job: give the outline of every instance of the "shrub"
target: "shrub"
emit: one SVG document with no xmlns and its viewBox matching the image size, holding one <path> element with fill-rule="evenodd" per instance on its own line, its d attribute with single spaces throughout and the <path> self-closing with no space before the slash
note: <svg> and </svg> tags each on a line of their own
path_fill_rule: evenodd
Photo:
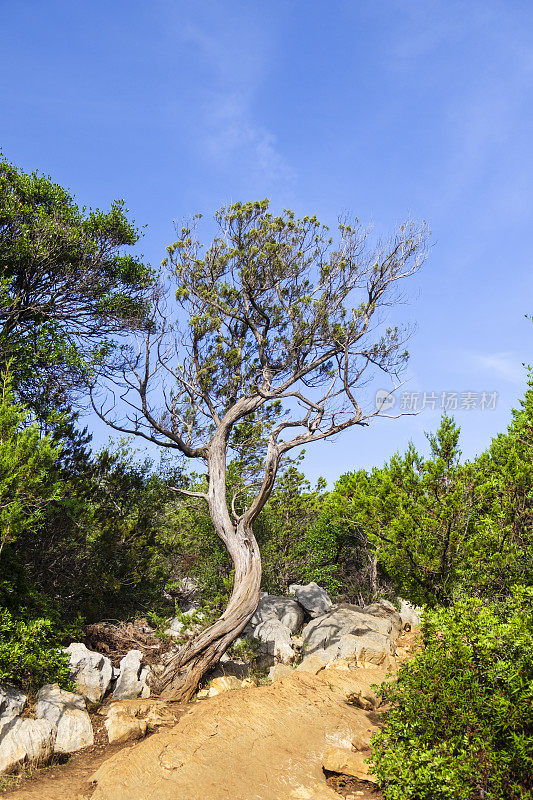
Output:
<svg viewBox="0 0 533 800">
<path fill-rule="evenodd" d="M 71 681 L 68 656 L 57 647 L 57 635 L 53 622 L 45 618 L 40 618 L 29 621 L 14 618 L 7 609 L 1 609 L 0 614 L 0 683 L 10 681 L 31 694 L 35 693 L 37 689 L 48 683 L 56 682 L 63 688 L 70 690 L 74 688 Z"/>
<path fill-rule="evenodd" d="M 467 599 L 450 608 L 426 613 L 422 631 L 424 645 L 411 662 L 402 665 L 395 681 L 380 688 L 382 697 L 391 702 L 386 728 L 374 737 L 373 765 L 387 800 L 523 800 L 533 797 L 533 588 L 514 587 L 512 598 L 505 607 L 486 606 L 478 599 Z"/>
</svg>

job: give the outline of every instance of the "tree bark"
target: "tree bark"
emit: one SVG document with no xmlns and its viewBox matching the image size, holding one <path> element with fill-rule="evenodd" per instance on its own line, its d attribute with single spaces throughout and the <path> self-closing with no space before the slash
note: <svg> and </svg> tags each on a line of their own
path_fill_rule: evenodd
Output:
<svg viewBox="0 0 533 800">
<path fill-rule="evenodd" d="M 220 618 L 198 636 L 173 655 L 166 665 L 158 681 L 158 687 L 162 697 L 174 701 L 189 701 L 194 694 L 203 675 L 218 662 L 221 656 L 244 628 L 256 609 L 260 598 L 261 570 L 261 559 L 259 549 L 251 528 L 239 524 L 234 534 L 237 545 L 232 547 L 230 552 L 235 568 L 234 586 L 228 605 Z"/>
<path fill-rule="evenodd" d="M 171 700 L 187 701 L 193 696 L 203 675 L 216 664 L 229 646 L 244 628 L 256 609 L 260 598 L 261 572 L 261 558 L 259 548 L 252 530 L 252 523 L 264 504 L 273 486 L 277 465 L 277 452 L 272 451 L 271 459 L 272 463 L 268 462 L 262 489 L 252 505 L 235 526 L 229 513 L 226 494 L 226 455 L 229 432 L 233 419 L 219 427 L 211 443 L 208 453 L 209 490 L 205 497 L 216 533 L 225 545 L 234 565 L 234 586 L 228 605 L 220 618 L 171 657 L 158 680 L 158 688 L 162 697 Z"/>
</svg>

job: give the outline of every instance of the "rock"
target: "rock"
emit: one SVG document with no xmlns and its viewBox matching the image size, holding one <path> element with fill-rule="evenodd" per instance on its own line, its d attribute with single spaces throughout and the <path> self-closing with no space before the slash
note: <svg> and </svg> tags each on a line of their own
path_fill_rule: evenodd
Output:
<svg viewBox="0 0 533 800">
<path fill-rule="evenodd" d="M 69 654 L 72 679 L 76 684 L 77 691 L 87 700 L 91 702 L 100 702 L 108 691 L 113 675 L 113 669 L 110 659 L 98 653 L 91 651 L 82 643 L 73 643 L 64 651 Z"/>
<path fill-rule="evenodd" d="M 289 592 L 295 595 L 300 605 L 309 613 L 311 617 L 316 617 L 328 613 L 332 608 L 333 604 L 327 592 L 314 582 L 304 585 L 293 584 L 289 586 Z"/>
<path fill-rule="evenodd" d="M 232 676 L 242 680 L 250 676 L 250 665 L 246 663 L 241 659 L 233 658 L 225 654 L 224 654 L 214 669 L 210 671 L 207 677 L 209 679 L 228 676 Z"/>
<path fill-rule="evenodd" d="M 402 622 L 403 627 L 410 626 L 409 628 L 419 626 L 422 620 L 423 609 L 410 603 L 402 598 L 398 598 L 400 605 L 400 612 L 399 612 Z"/>
<path fill-rule="evenodd" d="M 361 751 L 367 751 L 371 749 L 371 739 L 374 734 L 378 733 L 380 729 L 378 725 L 371 724 L 368 728 L 353 735 L 352 738 L 351 745 L 354 750 Z"/>
<path fill-rule="evenodd" d="M 179 719 L 175 726 L 164 728 L 143 741 L 109 755 L 94 774 L 86 777 L 92 784 L 92 800 L 130 800 L 153 797 L 159 800 L 213 800 L 244 799 L 256 795 L 267 800 L 328 799 L 337 797 L 325 783 L 321 759 L 329 744 L 351 749 L 351 743 L 355 736 L 369 727 L 368 712 L 345 702 L 346 695 L 385 680 L 385 671 L 375 667 L 371 672 L 360 670 L 349 672 L 330 670 L 313 675 L 295 670 L 281 680 L 252 690 L 230 691 L 216 697 L 194 703 Z"/>
<path fill-rule="evenodd" d="M 284 676 L 289 675 L 293 672 L 292 668 L 286 664 L 278 663 L 271 667 L 268 674 L 269 679 L 273 682 Z"/>
<path fill-rule="evenodd" d="M 10 718 L 21 714 L 24 708 L 27 698 L 17 687 L 9 683 L 0 685 L 0 717 Z"/>
<path fill-rule="evenodd" d="M 259 625 L 269 619 L 277 619 L 288 628 L 291 634 L 296 633 L 302 625 L 304 620 L 304 613 L 298 602 L 291 598 L 282 596 L 270 595 L 266 593 L 262 593 L 257 608 L 245 629 L 245 635 L 252 636 L 255 629 Z"/>
<path fill-rule="evenodd" d="M 340 639 L 336 649 L 335 657 L 345 659 L 352 657 L 358 661 L 362 661 L 379 665 L 384 664 L 388 657 L 395 654 L 395 645 L 393 641 L 390 637 L 374 631 L 369 631 L 363 635 L 344 634 Z"/>
<path fill-rule="evenodd" d="M 351 634 L 355 636 L 363 636 L 371 632 L 379 633 L 387 637 L 391 636 L 393 629 L 391 620 L 364 613 L 358 609 L 347 605 L 338 607 L 329 613 L 310 621 L 303 629 L 302 634 L 306 651 L 309 655 L 319 649 L 326 649 L 332 657 L 336 657 L 341 638 L 346 634 Z"/>
<path fill-rule="evenodd" d="M 254 638 L 257 638 L 263 644 L 261 648 L 263 652 L 273 657 L 275 661 L 287 664 L 294 660 L 295 654 L 292 644 L 290 630 L 277 619 L 268 619 L 257 626 L 254 632 Z"/>
<path fill-rule="evenodd" d="M 324 650 L 320 650 L 313 654 L 305 657 L 296 669 L 301 672 L 306 672 L 315 675 L 323 669 L 324 669 L 328 661 L 328 656 Z"/>
<path fill-rule="evenodd" d="M 35 719 L 14 717 L 0 721 L 0 773 L 10 770 L 20 764 L 28 762 L 37 763 L 42 763 L 48 760 L 53 753 L 56 734 L 56 727 L 46 719 Z"/>
<path fill-rule="evenodd" d="M 184 628 L 184 624 L 180 620 L 178 617 L 174 617 L 170 622 L 168 628 L 164 632 L 166 635 L 174 637 L 180 636 Z"/>
<path fill-rule="evenodd" d="M 105 725 L 110 743 L 118 743 L 142 738 L 148 730 L 162 726 L 173 725 L 176 720 L 176 716 L 165 701 L 150 699 L 115 700 L 104 712 L 106 716 Z"/>
<path fill-rule="evenodd" d="M 384 599 L 380 599 L 375 603 L 369 606 L 363 608 L 363 612 L 378 617 L 390 620 L 392 624 L 392 629 L 391 634 L 395 640 L 398 637 L 403 627 L 402 620 L 400 614 L 393 604 Z"/>
<path fill-rule="evenodd" d="M 151 692 L 149 681 L 151 673 L 150 667 L 146 666 L 141 669 L 139 679 L 142 685 L 141 694 L 141 698 L 145 699 L 150 698 Z"/>
<path fill-rule="evenodd" d="M 112 695 L 113 699 L 129 699 L 138 697 L 146 684 L 146 674 L 144 674 L 144 680 L 140 678 L 143 673 L 141 669 L 141 663 L 143 656 L 141 651 L 135 649 L 130 651 L 120 660 L 120 673 L 118 678 Z"/>
<path fill-rule="evenodd" d="M 82 696 L 63 690 L 56 684 L 50 684 L 42 687 L 37 694 L 35 712 L 37 719 L 46 719 L 57 728 L 57 732 L 54 747 L 54 752 L 63 753 L 70 753 L 75 752 L 94 743 L 94 736 L 91 721 L 85 707 L 85 702 Z"/>
<path fill-rule="evenodd" d="M 323 757 L 322 764 L 324 769 L 328 771 L 353 776 L 361 780 L 377 783 L 376 779 L 370 771 L 369 766 L 365 762 L 366 755 L 362 753 L 349 750 L 348 749 L 330 746 L 326 751 Z"/>
<path fill-rule="evenodd" d="M 138 740 L 145 736 L 148 726 L 145 720 L 135 718 L 128 715 L 122 715 L 118 714 L 107 718 L 104 723 L 110 744 Z"/>
<path fill-rule="evenodd" d="M 242 688 L 242 683 L 238 678 L 231 676 L 227 676 L 225 677 L 215 678 L 210 684 L 208 692 L 208 697 L 213 697 L 224 692 Z"/>
</svg>

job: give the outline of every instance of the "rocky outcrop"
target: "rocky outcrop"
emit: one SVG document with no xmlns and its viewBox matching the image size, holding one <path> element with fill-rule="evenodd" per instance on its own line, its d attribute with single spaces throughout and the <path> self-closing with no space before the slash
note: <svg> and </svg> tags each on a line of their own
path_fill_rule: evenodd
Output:
<svg viewBox="0 0 533 800">
<path fill-rule="evenodd" d="M 277 619 L 268 619 L 258 625 L 254 632 L 254 638 L 257 638 L 261 643 L 262 652 L 272 657 L 275 662 L 280 662 L 286 664 L 292 663 L 295 657 L 295 652 L 291 638 L 291 631 Z"/>
<path fill-rule="evenodd" d="M 29 718 L 23 719 L 17 716 L 3 717 L 0 721 L 0 773 L 9 771 L 24 763 L 42 763 L 48 760 L 53 753 L 56 736 L 56 727 L 49 721 L 45 719 L 33 719 Z"/>
<path fill-rule="evenodd" d="M 83 643 L 72 643 L 64 650 L 71 656 L 69 660 L 72 678 L 76 685 L 77 692 L 90 702 L 100 702 L 107 692 L 114 674 L 112 664 L 109 658 L 98 653 L 90 650 Z"/>
<path fill-rule="evenodd" d="M 130 699 L 142 696 L 149 696 L 149 688 L 147 682 L 149 674 L 148 668 L 140 666 L 144 655 L 140 650 L 131 650 L 127 654 L 120 662 L 120 669 L 119 676 L 112 694 L 113 699 Z"/>
<path fill-rule="evenodd" d="M 347 633 L 360 638 L 376 633 L 381 635 L 384 652 L 394 653 L 394 623 L 389 619 L 363 612 L 358 607 L 346 605 L 337 607 L 329 613 L 311 620 L 304 628 L 302 632 L 305 653 L 310 654 L 323 648 L 331 658 L 337 657 L 342 639 Z M 374 636 L 372 641 L 377 642 Z"/>
<path fill-rule="evenodd" d="M 189 800 L 245 800 L 253 794 L 265 800 L 334 800 L 339 797 L 326 783 L 322 764 L 329 747 L 361 740 L 371 725 L 375 714 L 346 701 L 349 696 L 355 694 L 366 695 L 371 685 L 384 679 L 386 671 L 379 668 L 339 671 L 328 666 L 316 675 L 294 671 L 272 684 L 242 691 L 231 691 L 195 704 L 172 728 L 160 731 L 109 758 L 91 777 L 93 784 L 92 800 L 144 800 L 156 796 L 158 800 L 185 798 Z"/>
<path fill-rule="evenodd" d="M 403 627 L 409 626 L 410 628 L 421 625 L 423 609 L 410 603 L 402 598 L 398 598 L 400 605 L 400 616 L 402 620 Z"/>
<path fill-rule="evenodd" d="M 332 609 L 333 604 L 329 596 L 326 591 L 314 582 L 304 585 L 293 584 L 289 586 L 289 593 L 294 594 L 298 602 L 308 613 L 312 617 L 317 617 L 327 613 Z"/>
<path fill-rule="evenodd" d="M 265 621 L 272 619 L 277 620 L 289 629 L 290 633 L 294 634 L 299 631 L 304 621 L 305 615 L 303 609 L 297 601 L 289 597 L 273 595 L 262 593 L 259 603 L 255 612 L 245 629 L 245 635 L 253 636 L 256 628 Z"/>
<path fill-rule="evenodd" d="M 20 715 L 22 712 L 26 703 L 27 696 L 23 693 L 15 686 L 9 683 L 0 685 L 0 718 L 8 718 Z"/>
<path fill-rule="evenodd" d="M 89 715 L 86 710 L 84 698 L 79 695 L 60 689 L 58 684 L 49 684 L 41 688 L 37 694 L 35 712 L 36 719 L 48 720 L 56 729 L 56 736 L 54 746 L 54 752 L 61 753 L 71 753 L 93 744 L 94 740 L 93 730 Z"/>
<path fill-rule="evenodd" d="M 106 717 L 104 723 L 110 743 L 122 743 L 143 738 L 147 731 L 175 723 L 176 717 L 166 702 L 160 700 L 142 699 L 114 701 L 105 711 Z"/>
</svg>

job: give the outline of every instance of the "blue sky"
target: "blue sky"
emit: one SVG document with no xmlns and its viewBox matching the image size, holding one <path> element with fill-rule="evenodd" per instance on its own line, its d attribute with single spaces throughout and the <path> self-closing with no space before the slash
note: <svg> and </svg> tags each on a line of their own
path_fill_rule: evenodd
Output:
<svg viewBox="0 0 533 800">
<path fill-rule="evenodd" d="M 1 82 L 0 145 L 6 157 L 26 170 L 39 169 L 70 188 L 81 204 L 104 207 L 123 196 L 137 224 L 146 226 L 141 252 L 157 265 L 173 235 L 172 221 L 199 212 L 208 214 L 225 202 L 270 197 L 274 208 L 291 207 L 333 225 L 339 213 L 348 212 L 386 232 L 408 216 L 427 220 L 433 233 L 430 259 L 407 290 L 408 302 L 400 314 L 416 323 L 405 390 L 416 392 L 499 392 L 496 410 L 458 411 L 464 456 L 473 458 L 509 421 L 510 411 L 526 388 L 522 362 L 533 362 L 533 325 L 524 315 L 533 313 L 532 231 L 533 213 L 533 4 L 525 1 L 375 0 L 284 2 L 135 1 L 100 2 L 2 0 L 0 35 Z M 439 409 L 350 431 L 334 441 L 309 448 L 304 466 L 311 478 L 323 474 L 332 481 L 345 470 L 381 464 L 411 439 L 423 447 L 423 432 L 438 425 Z M 96 442 L 105 442 L 108 432 L 94 424 Z"/>
</svg>

